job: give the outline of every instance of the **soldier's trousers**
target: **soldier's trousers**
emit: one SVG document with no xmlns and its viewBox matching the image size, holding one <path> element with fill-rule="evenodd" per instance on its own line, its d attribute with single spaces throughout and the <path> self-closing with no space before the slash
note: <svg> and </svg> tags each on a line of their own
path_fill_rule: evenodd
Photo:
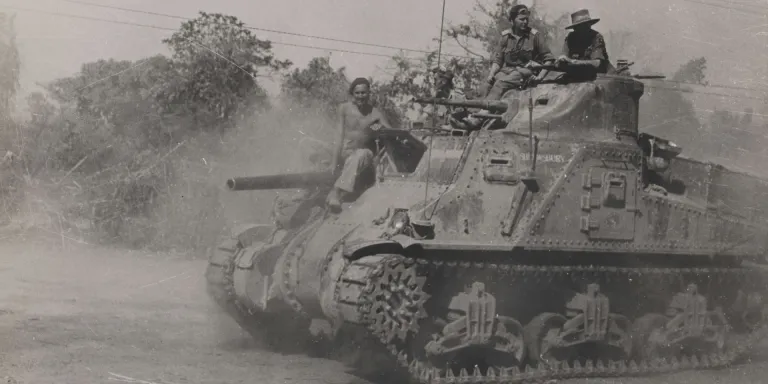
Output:
<svg viewBox="0 0 768 384">
<path fill-rule="evenodd" d="M 487 100 L 500 100 L 505 92 L 507 91 L 521 86 L 526 79 L 533 75 L 532 71 L 531 71 L 526 68 L 504 68 L 495 75 L 495 82 L 485 98 Z"/>
<path fill-rule="evenodd" d="M 342 171 L 334 186 L 349 193 L 355 192 L 361 181 L 359 177 L 363 176 L 373 168 L 374 154 L 370 149 L 353 149 L 346 151 L 348 154 L 345 158 Z"/>
</svg>

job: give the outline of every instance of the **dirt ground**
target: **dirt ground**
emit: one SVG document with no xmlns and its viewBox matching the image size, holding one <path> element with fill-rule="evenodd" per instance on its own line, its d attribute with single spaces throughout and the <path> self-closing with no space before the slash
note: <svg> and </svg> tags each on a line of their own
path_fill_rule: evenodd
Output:
<svg viewBox="0 0 768 384">
<path fill-rule="evenodd" d="M 206 296 L 203 275 L 206 262 L 177 256 L 120 251 L 70 243 L 66 247 L 35 239 L 13 238 L 0 241 L 0 378 L 1 382 L 26 384 L 69 383 L 77 384 L 104 383 L 178 384 L 183 383 L 238 383 L 265 384 L 280 383 L 377 384 L 353 375 L 337 362 L 301 356 L 279 355 L 262 350 L 227 318 L 221 316 Z M 578 382 L 625 383 L 767 383 L 768 363 L 764 351 L 758 351 L 752 365 L 735 367 L 727 370 L 695 372 L 633 380 L 586 380 Z"/>
</svg>

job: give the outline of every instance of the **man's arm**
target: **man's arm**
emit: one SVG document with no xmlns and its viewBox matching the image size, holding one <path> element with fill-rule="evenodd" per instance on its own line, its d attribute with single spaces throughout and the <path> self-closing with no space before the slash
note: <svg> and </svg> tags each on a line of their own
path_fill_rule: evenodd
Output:
<svg viewBox="0 0 768 384">
<path fill-rule="evenodd" d="M 493 82 L 495 75 L 499 72 L 503 65 L 504 57 L 504 49 L 508 35 L 511 33 L 511 30 L 504 30 L 501 35 L 502 35 L 492 58 L 492 62 L 489 74 L 486 80 L 489 84 Z"/>
<path fill-rule="evenodd" d="M 572 66 L 582 66 L 591 67 L 599 71 L 605 72 L 608 60 L 607 57 L 607 48 L 604 39 L 600 33 L 596 33 L 592 43 L 592 51 L 589 59 L 584 60 L 572 59 L 565 60 Z"/>
<path fill-rule="evenodd" d="M 548 45 L 543 39 L 541 34 L 534 30 L 532 31 L 533 37 L 534 48 L 537 53 L 536 57 L 537 61 L 541 62 L 545 65 L 550 65 L 555 62 L 555 58 L 550 49 Z M 549 70 L 543 68 L 535 78 L 536 81 L 540 81 L 548 75 Z"/>
<path fill-rule="evenodd" d="M 376 123 L 377 122 L 381 124 L 383 128 L 388 129 L 392 129 L 392 127 L 388 120 L 387 120 L 386 116 L 380 108 L 374 106 L 371 116 L 372 119 L 370 124 Z"/>
<path fill-rule="evenodd" d="M 340 104 L 337 114 L 338 121 L 337 134 L 337 139 L 335 145 L 331 166 L 331 171 L 335 174 L 338 170 L 341 159 L 344 142 L 345 131 L 345 127 L 346 103 Z"/>
<path fill-rule="evenodd" d="M 500 71 L 501 67 L 501 65 L 494 62 L 491 66 L 488 77 L 487 76 L 486 82 L 488 83 L 492 83 L 494 79 L 496 74 Z"/>
</svg>

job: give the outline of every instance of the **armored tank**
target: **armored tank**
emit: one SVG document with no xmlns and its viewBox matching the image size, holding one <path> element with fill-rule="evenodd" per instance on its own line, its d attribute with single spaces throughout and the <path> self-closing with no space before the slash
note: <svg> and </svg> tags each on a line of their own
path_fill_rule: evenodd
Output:
<svg viewBox="0 0 768 384">
<path fill-rule="evenodd" d="M 297 219 L 251 226 L 238 231 L 212 254 L 207 272 L 209 292 L 246 330 L 281 337 L 305 332 L 311 320 L 326 322 L 331 339 L 357 334 L 374 341 L 418 383 L 511 383 L 580 377 L 634 376 L 728 366 L 766 336 L 765 271 L 762 267 L 768 239 L 768 180 L 684 156 L 681 146 L 638 130 L 638 108 L 645 84 L 627 71 L 576 80 L 562 75 L 527 90 L 509 92 L 501 102 L 428 100 L 422 102 L 484 109 L 488 124 L 477 130 L 378 130 L 375 180 L 337 213 L 326 210 L 322 202 L 335 177 L 324 171 L 228 179 L 231 190 L 299 188 L 307 191 L 292 207 Z"/>
</svg>

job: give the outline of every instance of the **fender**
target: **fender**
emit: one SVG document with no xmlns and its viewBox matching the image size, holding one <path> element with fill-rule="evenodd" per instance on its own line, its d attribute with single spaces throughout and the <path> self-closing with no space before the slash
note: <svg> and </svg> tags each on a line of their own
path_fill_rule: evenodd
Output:
<svg viewBox="0 0 768 384">
<path fill-rule="evenodd" d="M 240 226 L 233 231 L 233 237 L 237 239 L 243 247 L 247 247 L 257 242 L 262 242 L 269 243 L 277 229 L 275 225 L 271 224 L 249 224 L 247 225 Z"/>
<path fill-rule="evenodd" d="M 410 237 L 402 235 L 398 235 L 389 240 L 384 239 L 370 240 L 359 240 L 348 242 L 343 245 L 342 254 L 348 260 L 353 261 L 366 256 L 377 254 L 404 254 L 410 251 L 414 248 L 421 248 L 421 242 L 417 241 Z"/>
</svg>

